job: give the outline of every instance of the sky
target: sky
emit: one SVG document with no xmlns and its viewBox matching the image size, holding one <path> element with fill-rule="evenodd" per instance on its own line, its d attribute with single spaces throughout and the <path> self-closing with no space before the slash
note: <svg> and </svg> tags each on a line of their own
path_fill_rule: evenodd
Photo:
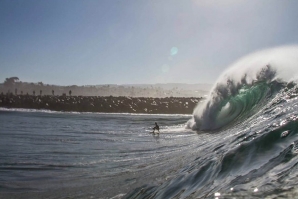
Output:
<svg viewBox="0 0 298 199">
<path fill-rule="evenodd" d="M 0 83 L 8 77 L 17 76 L 22 81 L 61 85 L 133 84 L 178 83 L 213 83 L 227 67 L 243 56 L 259 50 L 298 43 L 298 1 L 291 0 L 157 0 L 20 0 L 0 0 Z"/>
</svg>

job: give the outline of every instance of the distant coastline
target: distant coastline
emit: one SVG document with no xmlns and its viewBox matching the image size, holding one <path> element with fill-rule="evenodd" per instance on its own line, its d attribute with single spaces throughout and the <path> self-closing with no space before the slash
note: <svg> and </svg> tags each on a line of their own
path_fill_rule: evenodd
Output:
<svg viewBox="0 0 298 199">
<path fill-rule="evenodd" d="M 52 96 L 48 95 L 40 96 L 26 95 L 0 94 L 0 107 L 7 108 L 15 108 L 38 109 L 57 111 L 93 112 L 104 113 L 130 113 L 165 114 L 191 114 L 197 104 L 202 98 L 190 97 L 170 97 L 162 98 L 140 97 L 136 97 L 94 96 Z"/>
<path fill-rule="evenodd" d="M 208 84 L 186 84 L 178 83 L 156 84 L 135 84 L 119 85 L 115 84 L 97 85 L 89 85 L 79 86 L 75 85 L 67 86 L 52 85 L 41 82 L 33 83 L 35 82 L 26 82 L 20 81 L 19 77 L 12 77 L 6 78 L 2 85 L 0 82 L 0 93 L 3 94 L 26 95 L 60 95 L 93 96 L 115 96 L 138 97 L 153 97 L 157 98 L 174 97 L 196 97 L 196 98 L 204 96 L 208 94 L 210 90 L 212 85 Z"/>
</svg>

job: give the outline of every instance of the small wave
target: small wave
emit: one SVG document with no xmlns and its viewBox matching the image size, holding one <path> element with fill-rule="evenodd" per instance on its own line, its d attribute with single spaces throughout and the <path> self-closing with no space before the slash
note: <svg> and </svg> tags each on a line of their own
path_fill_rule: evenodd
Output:
<svg viewBox="0 0 298 199">
<path fill-rule="evenodd" d="M 122 198 L 124 198 L 122 197 L 126 195 L 122 193 L 120 194 L 119 194 L 111 198 L 112 199 L 118 199 Z"/>
<path fill-rule="evenodd" d="M 59 111 L 54 111 L 42 109 L 33 109 L 17 108 L 8 108 L 0 107 L 0 111 L 15 112 L 35 112 L 50 113 L 63 113 Z"/>
<path fill-rule="evenodd" d="M 172 179 L 163 181 L 163 184 L 154 186 L 148 185 L 141 187 L 130 192 L 125 198 L 220 198 L 219 196 L 226 198 L 237 198 L 237 193 L 244 196 L 239 198 L 264 198 L 273 191 L 277 194 L 281 194 L 280 189 L 286 187 L 290 187 L 297 184 L 296 181 L 297 160 L 296 153 L 298 143 L 297 136 L 298 122 L 293 119 L 282 126 L 268 128 L 264 127 L 260 133 L 256 133 L 250 134 L 250 130 L 237 137 L 232 137 L 219 142 L 218 141 L 223 139 L 212 136 L 212 140 L 216 140 L 217 145 L 209 145 L 213 152 L 203 150 L 198 153 L 199 157 L 192 161 L 182 169 Z M 287 130 L 289 133 L 288 137 L 282 138 L 280 135 Z M 293 181 L 288 184 L 290 175 L 293 176 Z M 255 193 L 259 193 L 258 197 L 253 197 Z"/>
</svg>

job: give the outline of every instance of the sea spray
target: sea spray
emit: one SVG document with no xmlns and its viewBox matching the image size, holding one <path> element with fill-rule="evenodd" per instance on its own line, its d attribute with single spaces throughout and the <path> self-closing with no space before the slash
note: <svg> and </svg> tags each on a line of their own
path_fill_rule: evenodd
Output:
<svg viewBox="0 0 298 199">
<path fill-rule="evenodd" d="M 281 84 L 297 80 L 298 75 L 297 71 L 298 61 L 298 46 L 286 46 L 257 52 L 243 58 L 233 64 L 218 78 L 206 100 L 202 103 L 198 104 L 193 113 L 193 117 L 186 125 L 194 130 L 213 130 L 224 127 L 232 122 L 236 122 L 236 120 L 243 119 L 253 114 L 262 104 L 265 100 L 269 100 L 278 89 L 282 87 Z"/>
</svg>

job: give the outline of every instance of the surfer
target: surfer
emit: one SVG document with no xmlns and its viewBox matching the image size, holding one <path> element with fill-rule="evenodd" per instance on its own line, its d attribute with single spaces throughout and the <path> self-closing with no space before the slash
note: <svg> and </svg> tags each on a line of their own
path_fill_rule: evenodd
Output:
<svg viewBox="0 0 298 199">
<path fill-rule="evenodd" d="M 157 130 L 159 134 L 159 127 L 155 121 L 155 127 L 153 127 L 153 132 L 154 134 L 155 130 Z"/>
</svg>

